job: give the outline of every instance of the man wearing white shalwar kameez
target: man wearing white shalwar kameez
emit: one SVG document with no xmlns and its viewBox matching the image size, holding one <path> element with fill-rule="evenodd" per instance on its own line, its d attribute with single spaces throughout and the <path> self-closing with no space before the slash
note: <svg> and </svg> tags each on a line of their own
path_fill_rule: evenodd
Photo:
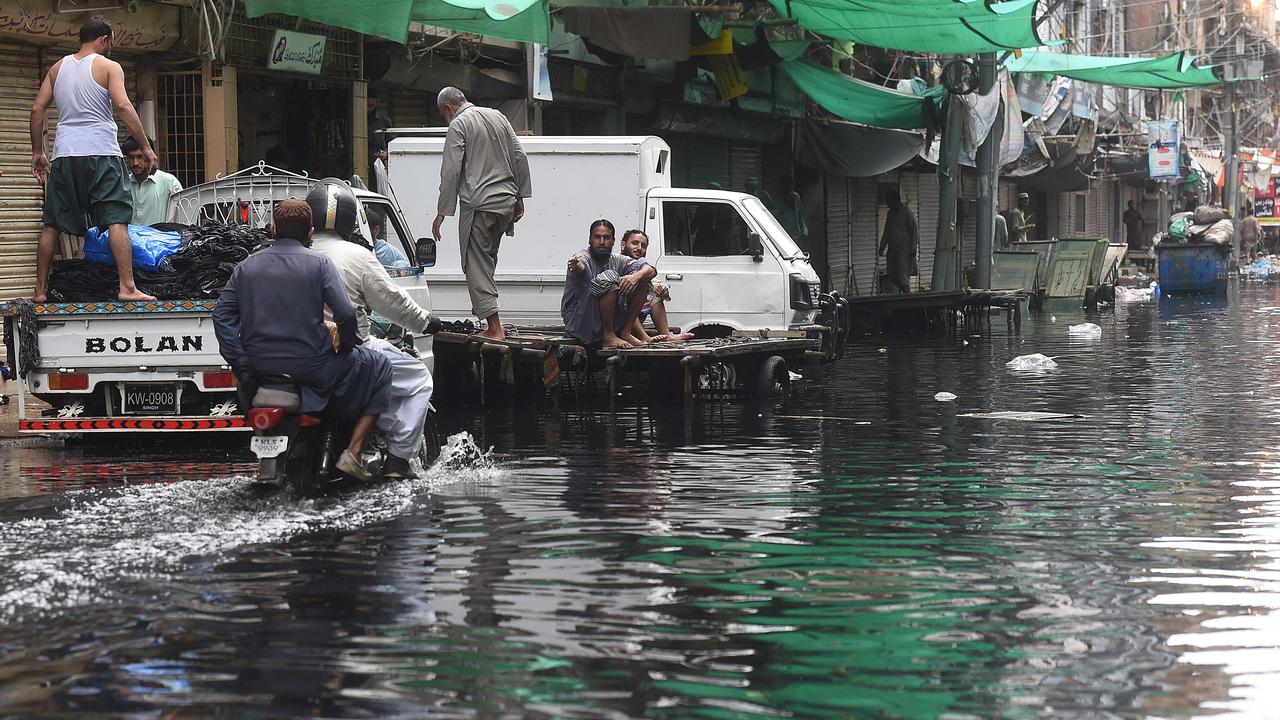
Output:
<svg viewBox="0 0 1280 720">
<path fill-rule="evenodd" d="M 418 456 L 423 440 L 423 431 L 433 390 L 432 376 L 421 359 L 404 352 L 385 340 L 370 336 L 370 323 L 366 307 L 413 332 L 433 332 L 432 315 L 416 303 L 404 290 L 396 284 L 371 250 L 348 241 L 333 231 L 319 231 L 314 234 L 312 249 L 328 257 L 335 266 L 349 297 L 357 309 L 357 334 L 364 341 L 362 346 L 387 358 L 392 368 L 390 407 L 377 420 L 378 427 L 384 433 L 389 451 L 398 460 Z M 382 472 L 385 478 L 406 475 L 408 468 L 400 467 L 389 473 L 390 459 Z"/>
<path fill-rule="evenodd" d="M 449 122 L 444 145 L 437 215 L 433 225 L 433 237 L 439 242 L 442 222 L 461 205 L 458 227 L 462 270 L 466 278 L 474 315 L 487 323 L 481 336 L 502 341 L 506 335 L 499 316 L 498 292 L 494 278 L 499 246 L 503 233 L 513 234 L 513 226 L 524 214 L 524 198 L 531 196 L 531 183 L 527 159 L 513 128 L 501 111 L 472 105 L 457 88 L 445 87 L 438 96 L 438 107 Z"/>
</svg>

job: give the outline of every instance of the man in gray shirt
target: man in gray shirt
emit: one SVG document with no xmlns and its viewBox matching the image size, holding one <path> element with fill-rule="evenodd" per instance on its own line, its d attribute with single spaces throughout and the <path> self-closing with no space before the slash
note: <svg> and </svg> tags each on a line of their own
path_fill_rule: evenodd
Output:
<svg viewBox="0 0 1280 720">
<path fill-rule="evenodd" d="M 446 87 L 438 94 L 438 107 L 449 122 L 444 146 L 437 216 L 433 224 L 433 237 L 439 242 L 444 218 L 453 214 L 460 200 L 459 231 L 461 266 L 466 278 L 474 315 L 487 322 L 481 337 L 503 341 L 506 335 L 499 316 L 498 292 L 494 278 L 497 255 L 502 233 L 513 234 L 513 226 L 524 214 L 523 198 L 531 197 L 531 184 L 526 156 L 508 120 L 497 110 L 473 106 L 457 88 Z"/>
<path fill-rule="evenodd" d="M 639 316 L 656 270 L 642 258 L 637 259 L 613 253 L 615 227 L 607 220 L 601 219 L 591 224 L 589 247 L 569 257 L 561 311 L 567 334 L 592 347 L 623 349 L 644 344 L 630 333 Z"/>
</svg>

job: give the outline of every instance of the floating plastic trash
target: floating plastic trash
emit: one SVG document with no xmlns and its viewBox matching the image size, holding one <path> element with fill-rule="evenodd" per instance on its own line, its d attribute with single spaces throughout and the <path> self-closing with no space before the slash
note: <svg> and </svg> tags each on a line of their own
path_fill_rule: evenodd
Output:
<svg viewBox="0 0 1280 720">
<path fill-rule="evenodd" d="M 1026 371 L 1047 370 L 1057 368 L 1058 366 L 1054 359 L 1035 352 L 1034 354 L 1019 356 L 1006 363 L 1006 367 L 1013 370 Z"/>
<path fill-rule="evenodd" d="M 1044 421 L 1082 418 L 1082 415 L 1064 413 L 1027 411 L 994 411 L 990 412 L 970 413 L 960 414 L 959 417 L 982 419 L 1026 421 Z"/>
<path fill-rule="evenodd" d="M 1083 323 L 1069 326 L 1069 335 L 1084 338 L 1100 338 L 1102 335 L 1102 329 L 1097 325 L 1093 323 Z"/>
<path fill-rule="evenodd" d="M 1116 299 L 1117 303 L 1126 302 L 1147 302 L 1154 299 L 1154 287 L 1138 288 L 1118 287 L 1116 289 Z"/>
<path fill-rule="evenodd" d="M 944 392 L 938 392 L 934 397 L 935 400 L 941 402 L 946 402 L 953 401 L 957 399 L 956 395 L 952 393 L 943 391 Z"/>
</svg>

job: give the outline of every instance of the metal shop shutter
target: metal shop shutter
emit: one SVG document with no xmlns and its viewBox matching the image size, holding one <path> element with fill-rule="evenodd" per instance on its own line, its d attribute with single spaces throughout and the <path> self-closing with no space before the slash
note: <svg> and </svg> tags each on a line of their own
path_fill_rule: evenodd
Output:
<svg viewBox="0 0 1280 720">
<path fill-rule="evenodd" d="M 877 268 L 883 269 L 876 252 L 884 221 L 883 215 L 888 209 L 881 206 L 878 197 L 880 177 L 855 178 L 850 181 L 851 189 L 850 205 L 851 225 L 850 252 L 857 295 L 869 296 L 875 294 Z"/>
<path fill-rule="evenodd" d="M 387 110 L 394 127 L 426 127 L 430 125 L 431 113 L 431 107 L 435 101 L 435 97 L 427 93 L 420 93 L 400 92 L 390 93 L 382 91 L 383 100 L 381 106 Z"/>
<path fill-rule="evenodd" d="M 919 277 L 922 288 L 931 284 L 939 212 L 937 178 L 935 173 L 919 173 L 917 177 L 919 200 L 919 212 L 917 216 L 919 233 Z"/>
<path fill-rule="evenodd" d="M 686 142 L 684 177 L 687 182 L 682 186 L 697 189 L 706 189 L 711 182 L 718 182 L 723 190 L 740 189 L 731 187 L 730 167 L 729 160 L 731 148 L 729 142 L 702 137 L 689 137 Z"/>
<path fill-rule="evenodd" d="M 744 192 L 744 184 L 747 177 L 756 177 L 763 188 L 768 184 L 764 182 L 763 169 L 763 154 L 760 145 L 745 143 L 731 143 L 729 151 L 729 170 L 728 185 L 723 189 L 731 191 Z"/>
<path fill-rule="evenodd" d="M 35 273 L 35 251 L 41 226 L 43 191 L 31 173 L 30 110 L 42 78 L 39 52 L 35 47 L 0 41 L 0 298 L 7 299 L 29 296 L 33 288 Z"/>
<path fill-rule="evenodd" d="M 975 262 L 977 232 L 976 227 L 977 219 L 975 213 L 969 212 L 970 208 L 976 208 L 976 202 L 977 194 L 977 176 L 974 170 L 961 167 L 961 192 L 962 208 L 965 212 L 960 240 L 961 250 L 961 261 L 962 267 L 967 267 L 969 263 Z"/>
<path fill-rule="evenodd" d="M 849 177 L 827 173 L 824 177 L 826 214 L 826 232 L 828 275 L 832 289 L 844 296 L 854 296 L 854 292 L 849 263 L 849 245 L 851 233 L 851 227 L 849 211 Z"/>
</svg>

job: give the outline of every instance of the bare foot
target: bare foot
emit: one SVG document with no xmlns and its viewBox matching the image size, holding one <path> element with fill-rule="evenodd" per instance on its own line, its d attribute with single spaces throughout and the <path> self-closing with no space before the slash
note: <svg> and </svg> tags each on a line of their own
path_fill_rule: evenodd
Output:
<svg viewBox="0 0 1280 720">
<path fill-rule="evenodd" d="M 32 303 L 43 303 L 47 302 L 47 295 L 44 293 L 37 293 L 32 296 Z"/>
<path fill-rule="evenodd" d="M 497 326 L 486 326 L 486 329 L 479 334 L 480 337 L 487 339 L 502 341 L 508 337 L 505 328 L 499 325 Z"/>
<path fill-rule="evenodd" d="M 610 338 L 606 338 L 603 342 L 603 349 L 628 349 L 634 346 L 626 340 L 620 337 L 615 336 Z"/>
<path fill-rule="evenodd" d="M 618 336 L 619 338 L 628 343 L 633 347 L 644 346 L 645 342 L 640 340 L 633 335 L 624 333 Z"/>
<path fill-rule="evenodd" d="M 117 297 L 119 301 L 125 302 L 148 301 L 153 301 L 157 299 L 152 296 L 135 289 L 133 292 L 119 292 Z"/>
<path fill-rule="evenodd" d="M 669 338 L 668 334 L 658 334 L 650 337 L 648 342 L 658 343 L 662 342 L 666 342 Z"/>
<path fill-rule="evenodd" d="M 665 337 L 668 341 L 679 342 L 691 340 L 695 337 L 693 333 L 680 333 L 678 334 L 672 334 Z"/>
</svg>

